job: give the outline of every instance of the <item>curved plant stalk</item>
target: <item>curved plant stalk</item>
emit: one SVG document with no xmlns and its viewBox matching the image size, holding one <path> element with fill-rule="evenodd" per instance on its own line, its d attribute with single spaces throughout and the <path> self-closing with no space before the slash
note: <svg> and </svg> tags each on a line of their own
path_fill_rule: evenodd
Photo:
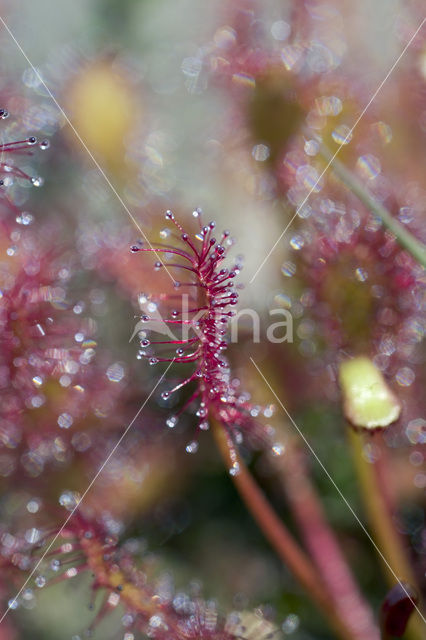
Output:
<svg viewBox="0 0 426 640">
<path fill-rule="evenodd" d="M 276 470 L 306 545 L 318 569 L 341 616 L 352 629 L 354 636 L 361 640 L 378 640 L 380 636 L 372 611 L 360 592 L 332 529 L 328 524 L 324 510 L 315 488 L 310 479 L 304 457 L 295 443 L 289 443 L 284 462 L 271 458 L 270 462 Z"/>
<path fill-rule="evenodd" d="M 389 510 L 386 497 L 381 489 L 381 482 L 377 464 L 367 462 L 363 456 L 364 434 L 355 430 L 349 426 L 348 431 L 349 440 L 352 451 L 362 497 L 369 522 L 377 544 L 392 569 L 391 572 L 387 564 L 383 563 L 386 578 L 391 588 L 397 584 L 395 573 L 399 581 L 407 582 L 417 590 L 416 579 L 403 545 L 401 538 L 396 529 Z M 426 627 L 418 612 L 414 612 L 407 628 L 407 636 L 413 640 L 422 640 Z"/>
<path fill-rule="evenodd" d="M 335 158 L 333 153 L 322 143 L 320 147 L 320 152 L 323 158 L 330 163 L 335 173 L 348 188 L 375 216 L 379 217 L 383 224 L 396 238 L 399 244 L 405 249 L 424 267 L 426 267 L 426 246 L 401 225 L 383 205 L 375 199 L 362 182 L 340 161 Z"/>
<path fill-rule="evenodd" d="M 344 640 L 360 640 L 337 610 L 329 594 L 326 586 L 321 576 L 309 558 L 296 542 L 276 514 L 242 460 L 231 439 L 222 425 L 212 418 L 210 418 L 213 433 L 221 456 L 243 501 L 264 534 L 283 562 L 290 570 L 326 618 L 338 637 Z"/>
</svg>

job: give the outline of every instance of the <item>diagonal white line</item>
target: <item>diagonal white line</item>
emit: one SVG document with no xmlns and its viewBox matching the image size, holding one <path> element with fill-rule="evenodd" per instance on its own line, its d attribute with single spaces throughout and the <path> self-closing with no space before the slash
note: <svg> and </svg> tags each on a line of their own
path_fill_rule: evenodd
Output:
<svg viewBox="0 0 426 640">
<path fill-rule="evenodd" d="M 291 416 L 258 366 L 252 357 L 249 357 L 252 363 L 273 395 L 308 448 L 343 501 L 377 552 L 405 593 L 426 625 L 426 620 L 422 613 L 413 600 L 403 584 L 399 579 L 380 549 L 341 490 L 334 480 L 301 430 Z"/>
<path fill-rule="evenodd" d="M 81 504 L 103 470 L 108 463 L 138 417 L 174 362 L 174 358 L 161 376 L 121 436 L 107 457 L 94 476 L 77 504 L 70 513 L 52 540 L 48 545 L 40 558 L 27 578 L 24 583 L 14 597 L 10 601 L 12 604 L 20 595 L 37 570 L 43 560 L 61 534 L 65 527 Z M 0 625 L 11 608 L 10 603 L 0 619 Z"/>
<path fill-rule="evenodd" d="M 28 56 L 2 17 L 0 15 L 0 22 L 4 27 L 15 44 L 48 94 L 51 99 L 68 124 L 101 175 L 128 215 L 131 220 L 139 231 L 150 248 L 155 254 L 159 261 L 163 262 L 161 258 L 152 245 L 136 219 L 133 215 L 97 160 L 72 123 L 64 110 L 46 83 L 38 70 L 32 63 Z M 175 283 L 175 280 L 165 265 L 163 265 L 171 280 Z"/>
<path fill-rule="evenodd" d="M 388 71 L 386 75 L 370 98 L 346 136 L 344 140 L 331 157 L 324 169 L 302 202 L 298 206 L 294 214 L 257 269 L 250 281 L 251 285 L 254 280 L 289 228 L 301 210 L 340 151 L 342 147 L 352 136 L 355 129 L 378 94 L 381 90 L 419 32 L 426 21 L 425 17 Z"/>
</svg>

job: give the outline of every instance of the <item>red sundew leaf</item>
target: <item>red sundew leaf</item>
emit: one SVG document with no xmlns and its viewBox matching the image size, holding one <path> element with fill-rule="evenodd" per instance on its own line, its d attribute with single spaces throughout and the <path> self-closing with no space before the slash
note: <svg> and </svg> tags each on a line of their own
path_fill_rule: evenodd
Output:
<svg viewBox="0 0 426 640">
<path fill-rule="evenodd" d="M 401 637 L 405 632 L 410 616 L 418 602 L 418 597 L 413 587 L 408 583 L 400 582 L 391 589 L 387 594 L 381 606 L 380 615 L 380 625 L 384 640 L 390 636 Z"/>
<path fill-rule="evenodd" d="M 50 143 L 46 138 L 40 141 L 32 135 L 21 139 L 4 142 L 0 142 L 0 204 L 5 206 L 16 214 L 16 221 L 20 224 L 27 225 L 32 223 L 32 215 L 27 212 L 20 212 L 13 202 L 7 197 L 7 188 L 12 185 L 15 178 L 27 181 L 36 187 L 41 187 L 44 182 L 43 178 L 39 176 L 31 176 L 19 167 L 19 160 L 24 156 L 32 156 L 34 153 L 34 148 L 38 146 L 39 149 L 44 150 L 49 149 Z M 9 113 L 5 108 L 0 108 L 0 121 L 9 117 Z"/>
<path fill-rule="evenodd" d="M 237 287 L 233 282 L 243 266 L 239 257 L 230 268 L 223 267 L 229 248 L 234 244 L 229 231 L 223 231 L 218 238 L 214 238 L 215 222 L 204 225 L 201 210 L 197 209 L 192 213 L 198 224 L 198 231 L 191 234 L 186 232 L 169 209 L 164 216 L 180 234 L 172 245 L 159 243 L 155 246 L 131 245 L 131 253 L 156 252 L 162 258 L 154 264 L 154 270 L 170 269 L 172 274 L 179 274 L 179 280 L 174 280 L 172 294 L 163 293 L 158 300 L 161 304 L 161 310 L 150 294 L 140 294 L 139 303 L 143 313 L 137 326 L 141 340 L 138 358 L 146 357 L 151 365 L 168 362 L 196 365 L 194 370 L 176 385 L 161 394 L 163 400 L 169 400 L 171 395 L 189 384 L 195 385 L 195 391 L 188 402 L 166 421 L 168 428 L 174 428 L 188 403 L 196 400 L 200 402 L 195 414 L 199 418 L 198 429 L 202 431 L 209 429 L 208 417 L 215 417 L 239 443 L 245 435 L 250 444 L 261 447 L 269 443 L 269 430 L 255 420 L 264 409 L 249 402 L 250 396 L 239 389 L 239 380 L 232 377 L 229 363 L 223 353 L 227 347 L 227 335 L 231 319 L 237 314 L 233 309 L 238 303 Z M 172 340 L 150 340 L 148 332 L 166 333 L 170 337 L 168 326 L 172 331 Z M 196 453 L 199 444 L 194 440 L 186 446 L 187 453 Z M 165 237 L 176 238 L 169 230 Z"/>
</svg>

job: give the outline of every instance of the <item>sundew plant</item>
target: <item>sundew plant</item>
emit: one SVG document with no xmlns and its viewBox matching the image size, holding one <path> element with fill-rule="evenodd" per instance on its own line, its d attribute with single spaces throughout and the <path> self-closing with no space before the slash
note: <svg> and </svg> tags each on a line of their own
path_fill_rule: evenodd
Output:
<svg viewBox="0 0 426 640">
<path fill-rule="evenodd" d="M 0 12 L 0 408 L 0 640 L 286 640 L 420 640 L 426 636 L 426 554 L 424 442 L 426 207 L 426 11 L 420 0 L 362 3 L 315 0 L 103 1 L 88 3 L 5 3 Z"/>
</svg>

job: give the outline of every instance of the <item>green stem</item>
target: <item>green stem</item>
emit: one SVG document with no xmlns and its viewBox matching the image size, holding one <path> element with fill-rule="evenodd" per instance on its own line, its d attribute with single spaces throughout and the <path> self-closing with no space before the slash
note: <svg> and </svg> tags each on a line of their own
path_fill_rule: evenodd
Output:
<svg viewBox="0 0 426 640">
<path fill-rule="evenodd" d="M 322 144 L 319 150 L 323 158 L 330 163 L 335 173 L 350 190 L 373 214 L 379 217 L 383 224 L 396 238 L 399 244 L 411 254 L 422 266 L 426 267 L 426 246 L 401 225 L 383 205 L 375 199 L 362 182 L 338 160 L 330 150 Z"/>
<path fill-rule="evenodd" d="M 365 509 L 376 544 L 382 550 L 386 563 L 382 562 L 386 578 L 390 587 L 394 586 L 398 580 L 406 581 L 417 590 L 416 579 L 401 538 L 396 529 L 383 492 L 380 485 L 378 474 L 377 463 L 369 463 L 363 457 L 364 434 L 355 431 L 351 426 L 348 426 L 348 434 L 361 494 Z M 423 637 L 424 625 L 418 614 L 414 612 L 407 628 L 406 637 L 412 640 L 419 640 Z"/>
</svg>

